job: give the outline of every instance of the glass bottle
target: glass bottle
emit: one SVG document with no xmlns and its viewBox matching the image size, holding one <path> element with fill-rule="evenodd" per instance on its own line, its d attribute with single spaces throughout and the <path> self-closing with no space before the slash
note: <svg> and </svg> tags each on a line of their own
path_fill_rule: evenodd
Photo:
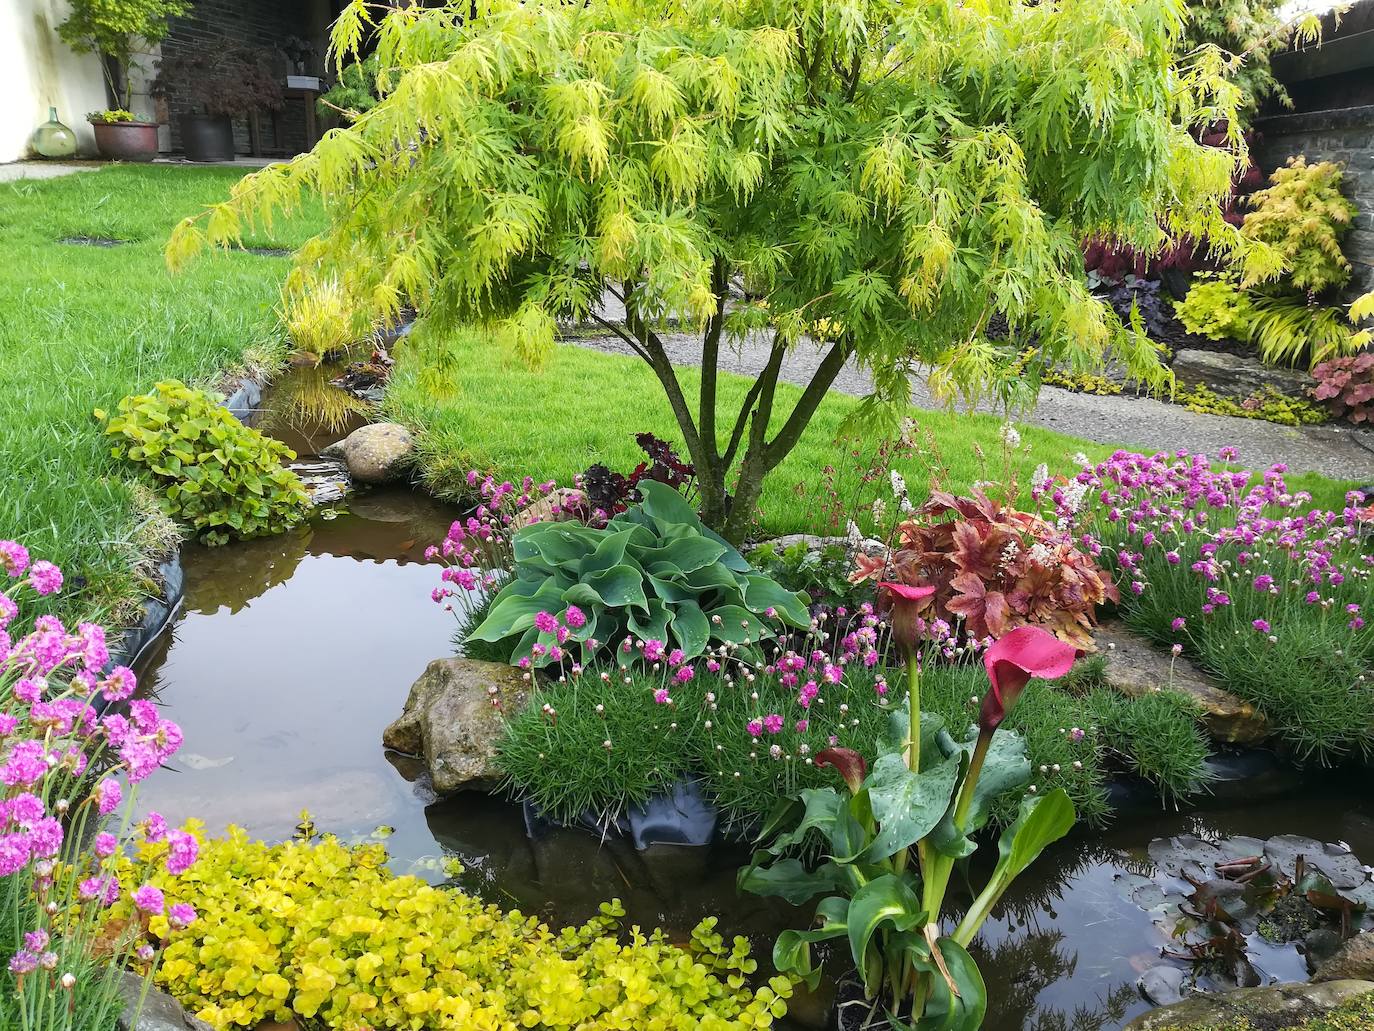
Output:
<svg viewBox="0 0 1374 1031">
<path fill-rule="evenodd" d="M 48 121 L 37 128 L 32 135 L 31 142 L 32 150 L 40 157 L 50 159 L 72 158 L 77 152 L 77 141 L 75 133 L 58 119 L 56 107 L 50 107 Z"/>
</svg>

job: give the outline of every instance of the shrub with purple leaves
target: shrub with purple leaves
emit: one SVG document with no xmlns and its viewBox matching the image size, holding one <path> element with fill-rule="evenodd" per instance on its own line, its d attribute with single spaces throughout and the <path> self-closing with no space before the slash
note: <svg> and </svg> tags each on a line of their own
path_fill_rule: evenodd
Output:
<svg viewBox="0 0 1374 1031">
<path fill-rule="evenodd" d="M 1374 419 L 1374 353 L 1366 351 L 1359 354 L 1331 359 L 1317 365 L 1312 372 L 1317 382 L 1311 395 L 1317 400 L 1325 402 L 1334 415 L 1356 424 L 1366 423 Z"/>
<path fill-rule="evenodd" d="M 20 592 L 36 594 L 40 604 L 62 590 L 63 574 L 52 562 L 32 561 L 26 548 L 14 541 L 0 540 L 0 1027 L 22 1031 L 76 1031 L 113 1027 L 123 1003 L 118 992 L 120 967 L 150 973 L 170 931 L 195 919 L 193 909 L 145 883 L 156 868 L 178 877 L 196 861 L 196 841 L 188 832 L 171 828 L 155 813 L 135 825 L 131 813 L 137 786 L 178 750 L 183 736 L 176 724 L 162 718 L 153 702 L 133 697 L 137 683 L 131 669 L 112 664 L 103 627 L 91 622 L 68 628 L 53 614 L 40 614 L 26 632 L 16 626 Z M 123 916 L 112 915 L 121 895 L 119 868 L 128 869 L 134 885 Z M 123 857 L 126 845 L 137 841 L 137 859 Z"/>
</svg>

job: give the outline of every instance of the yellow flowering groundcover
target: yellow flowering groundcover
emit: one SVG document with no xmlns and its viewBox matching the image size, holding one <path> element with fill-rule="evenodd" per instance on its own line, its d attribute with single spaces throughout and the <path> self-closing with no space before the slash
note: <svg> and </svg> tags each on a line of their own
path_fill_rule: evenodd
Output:
<svg viewBox="0 0 1374 1031">
<path fill-rule="evenodd" d="M 714 917 L 699 924 L 686 948 L 669 944 L 660 930 L 647 935 L 634 926 L 624 940 L 619 934 L 620 903 L 604 904 L 601 915 L 581 926 L 554 931 L 534 918 L 486 904 L 457 890 L 432 887 L 416 877 L 391 874 L 381 844 L 345 845 L 333 837 L 271 845 L 251 840 L 243 830 L 231 827 L 226 838 L 203 841 L 200 860 L 178 883 L 200 914 L 190 927 L 176 931 L 155 917 L 152 932 L 171 938 L 155 976 L 158 984 L 215 1028 L 253 1027 L 264 1021 L 296 1018 L 305 1026 L 361 1031 L 376 1029 L 495 1031 L 550 1029 L 661 1031 L 730 1031 L 768 1027 L 785 1012 L 793 983 L 780 976 L 755 989 L 748 978 L 757 968 L 742 937 L 728 944 L 714 930 Z"/>
</svg>

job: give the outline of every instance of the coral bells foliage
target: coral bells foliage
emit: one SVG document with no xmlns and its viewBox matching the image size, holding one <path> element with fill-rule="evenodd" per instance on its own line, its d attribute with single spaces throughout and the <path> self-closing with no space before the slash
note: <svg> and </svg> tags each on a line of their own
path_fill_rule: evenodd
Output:
<svg viewBox="0 0 1374 1031">
<path fill-rule="evenodd" d="M 196 860 L 195 840 L 153 815 L 136 828 L 149 858 L 131 869 L 137 919 L 111 920 L 108 909 L 122 894 L 114 872 L 122 842 L 108 831 L 86 835 L 108 817 L 113 826 L 128 826 L 132 792 L 126 803 L 125 785 L 136 786 L 179 748 L 182 732 L 147 700 L 130 700 L 137 684 L 131 669 L 111 663 L 103 627 L 89 622 L 70 629 L 52 614 L 38 615 L 30 631 L 18 633 L 16 596 L 24 589 L 46 597 L 62 589 L 62 572 L 48 561 L 32 561 L 25 547 L 13 541 L 0 541 L 0 570 L 9 582 L 0 581 L 0 910 L 18 917 L 0 924 L 0 982 L 0 1027 L 26 1029 L 72 1029 L 112 1025 L 118 1002 L 110 976 L 91 973 L 94 958 L 136 963 L 155 955 L 164 938 L 153 922 L 166 913 L 167 897 L 145 881 L 154 868 L 175 879 Z M 184 903 L 177 916 L 184 924 L 195 917 Z"/>
<path fill-rule="evenodd" d="M 937 489 L 915 514 L 897 527 L 895 542 L 887 553 L 873 557 L 859 554 L 855 582 L 877 576 L 904 584 L 933 587 L 929 600 L 904 600 L 903 608 L 914 607 L 925 620 L 961 624 L 968 635 L 976 639 L 997 638 L 1020 626 L 1039 626 L 1076 647 L 1091 648 L 1095 607 L 1118 596 L 1110 577 L 1068 533 L 1036 514 L 1019 511 L 979 492 L 964 498 Z"/>
<path fill-rule="evenodd" d="M 1356 424 L 1374 421 L 1374 353 L 1366 351 L 1357 355 L 1337 358 L 1320 363 L 1311 371 L 1317 383 L 1311 395 L 1317 400 L 1325 402 L 1334 415 Z"/>
<path fill-rule="evenodd" d="M 1105 462 L 1086 467 L 1061 492 L 1083 492 L 1086 501 L 1072 513 L 1061 504 L 1062 518 L 1074 520 L 1088 547 L 1098 548 L 1116 567 L 1126 619 L 1164 643 L 1180 642 L 1240 695 L 1258 704 L 1298 753 L 1328 759 L 1352 750 L 1374 748 L 1374 694 L 1364 675 L 1374 659 L 1374 641 L 1364 627 L 1371 603 L 1370 573 L 1374 560 L 1366 544 L 1372 514 L 1362 494 L 1354 493 L 1340 512 L 1309 508 L 1310 496 L 1287 489 L 1281 464 L 1258 476 L 1213 465 L 1207 456 L 1184 453 L 1147 455 L 1120 451 Z M 1234 463 L 1235 449 L 1222 448 L 1219 458 Z"/>
</svg>

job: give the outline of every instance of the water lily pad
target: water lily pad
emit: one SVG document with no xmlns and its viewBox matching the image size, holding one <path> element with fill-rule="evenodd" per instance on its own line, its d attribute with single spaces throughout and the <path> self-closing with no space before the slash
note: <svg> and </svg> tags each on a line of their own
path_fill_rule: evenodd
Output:
<svg viewBox="0 0 1374 1031">
<path fill-rule="evenodd" d="M 1212 879 L 1215 863 L 1223 861 L 1223 853 L 1216 845 L 1190 834 L 1152 841 L 1148 847 L 1148 855 L 1160 871 L 1174 877 L 1187 877 L 1198 881 Z"/>
<path fill-rule="evenodd" d="M 1335 888 L 1344 890 L 1357 887 L 1367 880 L 1362 864 L 1352 853 L 1338 845 L 1326 845 L 1314 839 L 1297 835 L 1278 835 L 1268 840 L 1264 847 L 1264 854 L 1287 874 L 1291 876 L 1296 867 L 1298 856 L 1303 856 L 1308 867 L 1317 870 L 1327 878 Z"/>
</svg>

